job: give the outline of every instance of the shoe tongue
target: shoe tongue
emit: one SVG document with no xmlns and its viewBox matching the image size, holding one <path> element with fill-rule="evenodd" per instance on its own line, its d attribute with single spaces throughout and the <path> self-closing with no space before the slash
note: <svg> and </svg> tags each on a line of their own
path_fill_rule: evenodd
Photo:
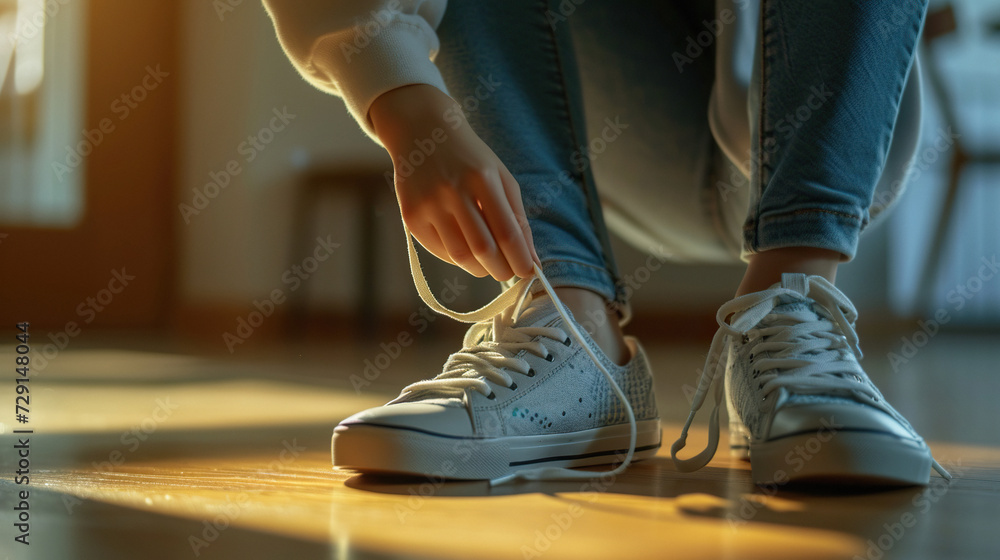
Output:
<svg viewBox="0 0 1000 560">
<path fill-rule="evenodd" d="M 804 296 L 808 296 L 808 279 L 807 275 L 800 273 L 783 273 L 780 285 L 783 288 L 797 292 Z"/>
<path fill-rule="evenodd" d="M 512 327 L 528 327 L 551 326 L 559 322 L 561 318 L 551 298 L 547 297 L 535 297 L 521 311 L 520 315 L 514 323 Z M 451 390 L 446 389 L 444 393 L 437 389 L 429 389 L 398 397 L 393 402 L 417 402 L 438 404 L 444 406 L 464 406 L 464 397 L 450 395 Z M 572 313 L 567 309 L 567 313 L 572 317 Z"/>
<path fill-rule="evenodd" d="M 541 326 L 547 326 L 559 317 L 558 311 L 550 297 L 536 297 L 522 310 L 520 315 L 515 321 L 513 327 Z"/>
<path fill-rule="evenodd" d="M 799 273 L 783 273 L 780 287 L 800 294 L 802 298 L 787 294 L 782 295 L 778 298 L 780 303 L 774 307 L 774 311 L 781 313 L 786 313 L 806 311 L 813 311 L 811 300 L 803 299 L 808 297 L 809 292 L 807 275 Z"/>
<path fill-rule="evenodd" d="M 795 293 L 791 294 L 785 293 L 778 296 L 776 303 L 768 314 L 788 314 L 806 312 L 816 313 L 808 296 L 808 287 L 807 276 L 803 274 L 784 273 L 782 277 L 782 282 L 771 285 L 771 289 L 782 288 Z M 736 322 L 740 318 L 751 311 L 749 309 L 734 314 L 731 324 Z"/>
</svg>

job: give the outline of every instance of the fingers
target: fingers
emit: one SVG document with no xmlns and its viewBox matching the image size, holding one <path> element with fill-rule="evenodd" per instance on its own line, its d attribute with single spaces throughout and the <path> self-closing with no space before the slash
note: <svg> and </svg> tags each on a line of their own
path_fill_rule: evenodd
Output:
<svg viewBox="0 0 1000 560">
<path fill-rule="evenodd" d="M 407 226 L 420 245 L 433 255 L 441 260 L 454 265 L 436 229 L 430 223 L 416 222 L 403 218 Z"/>
<path fill-rule="evenodd" d="M 534 246 L 530 225 L 525 212 L 522 200 L 520 187 L 516 180 L 505 166 L 501 165 L 500 170 L 500 175 L 508 200 L 517 222 L 521 230 L 533 261 L 541 266 L 541 263 Z"/>
<path fill-rule="evenodd" d="M 460 207 L 453 213 L 465 236 L 465 241 L 479 263 L 488 271 L 491 276 L 500 281 L 505 281 L 511 278 L 515 274 L 504 255 L 498 247 L 493 236 L 477 206 L 469 198 L 463 198 L 459 201 Z"/>
<path fill-rule="evenodd" d="M 506 187 L 498 173 L 486 179 L 488 183 L 478 193 L 480 211 L 496 243 L 513 273 L 521 277 L 529 277 L 533 274 L 532 256 L 521 225 L 509 200 Z M 523 207 L 519 213 L 523 216 Z"/>
<path fill-rule="evenodd" d="M 450 262 L 464 269 L 476 277 L 484 277 L 491 274 L 480 262 L 475 254 L 470 248 L 465 235 L 457 220 L 452 216 L 444 214 L 439 216 L 434 220 L 434 225 L 447 253 Z"/>
<path fill-rule="evenodd" d="M 489 171 L 469 171 L 457 180 L 432 180 L 425 182 L 397 181 L 397 192 L 404 221 L 417 239 L 428 251 L 445 261 L 456 265 L 478 277 L 491 276 L 500 281 L 506 281 L 515 275 L 528 278 L 534 273 L 534 263 L 538 261 L 516 179 L 497 161 L 498 166 Z"/>
<path fill-rule="evenodd" d="M 492 276 L 501 281 L 507 280 L 514 274 L 493 241 L 492 237 L 479 212 L 470 201 L 456 196 L 442 195 L 444 199 L 455 199 L 450 202 L 438 202 L 432 207 L 426 206 L 423 210 L 406 212 L 404 219 L 413 234 L 427 250 L 442 260 L 460 267 L 477 277 Z"/>
<path fill-rule="evenodd" d="M 483 277 L 491 274 L 480 263 L 466 241 L 464 232 L 450 212 L 444 211 L 439 207 L 428 204 L 411 206 L 401 202 L 402 218 L 407 227 L 419 243 L 428 251 L 441 260 L 462 268 L 477 277 Z"/>
</svg>

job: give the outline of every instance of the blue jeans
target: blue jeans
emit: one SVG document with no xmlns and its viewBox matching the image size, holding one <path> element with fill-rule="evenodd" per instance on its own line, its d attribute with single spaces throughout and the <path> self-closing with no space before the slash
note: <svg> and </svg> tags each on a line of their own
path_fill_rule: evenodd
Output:
<svg viewBox="0 0 1000 560">
<path fill-rule="evenodd" d="M 893 142 L 905 90 L 912 89 L 911 70 L 927 0 L 893 0 L 800 2 L 784 0 L 744 0 L 624 1 L 516 0 L 451 0 L 439 30 L 441 49 L 436 60 L 452 96 L 462 104 L 473 127 L 518 180 L 543 270 L 554 286 L 586 288 L 613 302 L 626 303 L 609 242 L 607 224 L 640 249 L 679 261 L 723 262 L 782 247 L 816 247 L 854 257 L 860 233 L 887 201 L 872 203 L 889 163 L 903 168 L 916 142 Z M 726 91 L 717 86 L 743 78 L 747 86 L 736 118 L 724 119 Z M 719 63 L 715 47 L 732 48 L 736 56 Z M 709 124 L 711 98 L 715 120 Z"/>
</svg>

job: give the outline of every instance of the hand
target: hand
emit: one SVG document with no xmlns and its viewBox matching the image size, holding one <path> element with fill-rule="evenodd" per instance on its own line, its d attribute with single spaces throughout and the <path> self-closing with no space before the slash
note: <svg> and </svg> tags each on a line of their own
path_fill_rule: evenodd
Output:
<svg viewBox="0 0 1000 560">
<path fill-rule="evenodd" d="M 457 103 L 434 86 L 419 84 L 400 87 L 378 97 L 370 108 L 369 116 L 379 138 L 391 156 L 394 165 L 396 193 L 404 222 L 419 242 L 436 257 L 460 267 L 477 277 L 491 276 L 500 281 L 508 280 L 514 275 L 527 278 L 533 274 L 533 261 L 538 262 L 517 182 L 499 159 L 471 128 Z"/>
</svg>

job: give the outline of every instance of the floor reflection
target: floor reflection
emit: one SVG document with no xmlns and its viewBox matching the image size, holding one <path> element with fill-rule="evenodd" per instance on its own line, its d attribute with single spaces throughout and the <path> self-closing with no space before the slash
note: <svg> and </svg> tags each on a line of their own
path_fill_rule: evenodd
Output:
<svg viewBox="0 0 1000 560">
<path fill-rule="evenodd" d="M 128 355 L 101 373 L 58 373 L 38 380 L 39 412 L 32 441 L 32 544 L 29 550 L 11 550 L 12 558 L 521 558 L 633 558 L 673 556 L 699 558 L 882 558 L 996 557 L 995 497 L 1000 490 L 1000 446 L 931 442 L 936 455 L 957 477 L 949 486 L 939 479 L 927 488 L 876 489 L 848 494 L 813 488 L 759 488 L 750 482 L 747 464 L 722 454 L 697 473 L 678 473 L 666 450 L 617 477 L 565 482 L 517 482 L 492 488 L 484 482 L 447 482 L 436 479 L 362 475 L 331 470 L 329 452 L 331 427 L 350 412 L 383 402 L 385 394 L 358 394 L 343 387 L 287 379 L 225 374 L 214 362 L 163 357 L 163 368 L 157 369 L 157 357 Z M 3 494 L 14 491 L 12 453 L 1 454 Z M 136 380 L 119 371 L 138 365 L 159 373 Z M 681 428 L 678 417 L 664 422 L 665 443 Z M 14 439 L 6 425 L 0 446 L 10 450 Z M 704 429 L 693 429 L 692 446 L 708 438 Z"/>
</svg>

